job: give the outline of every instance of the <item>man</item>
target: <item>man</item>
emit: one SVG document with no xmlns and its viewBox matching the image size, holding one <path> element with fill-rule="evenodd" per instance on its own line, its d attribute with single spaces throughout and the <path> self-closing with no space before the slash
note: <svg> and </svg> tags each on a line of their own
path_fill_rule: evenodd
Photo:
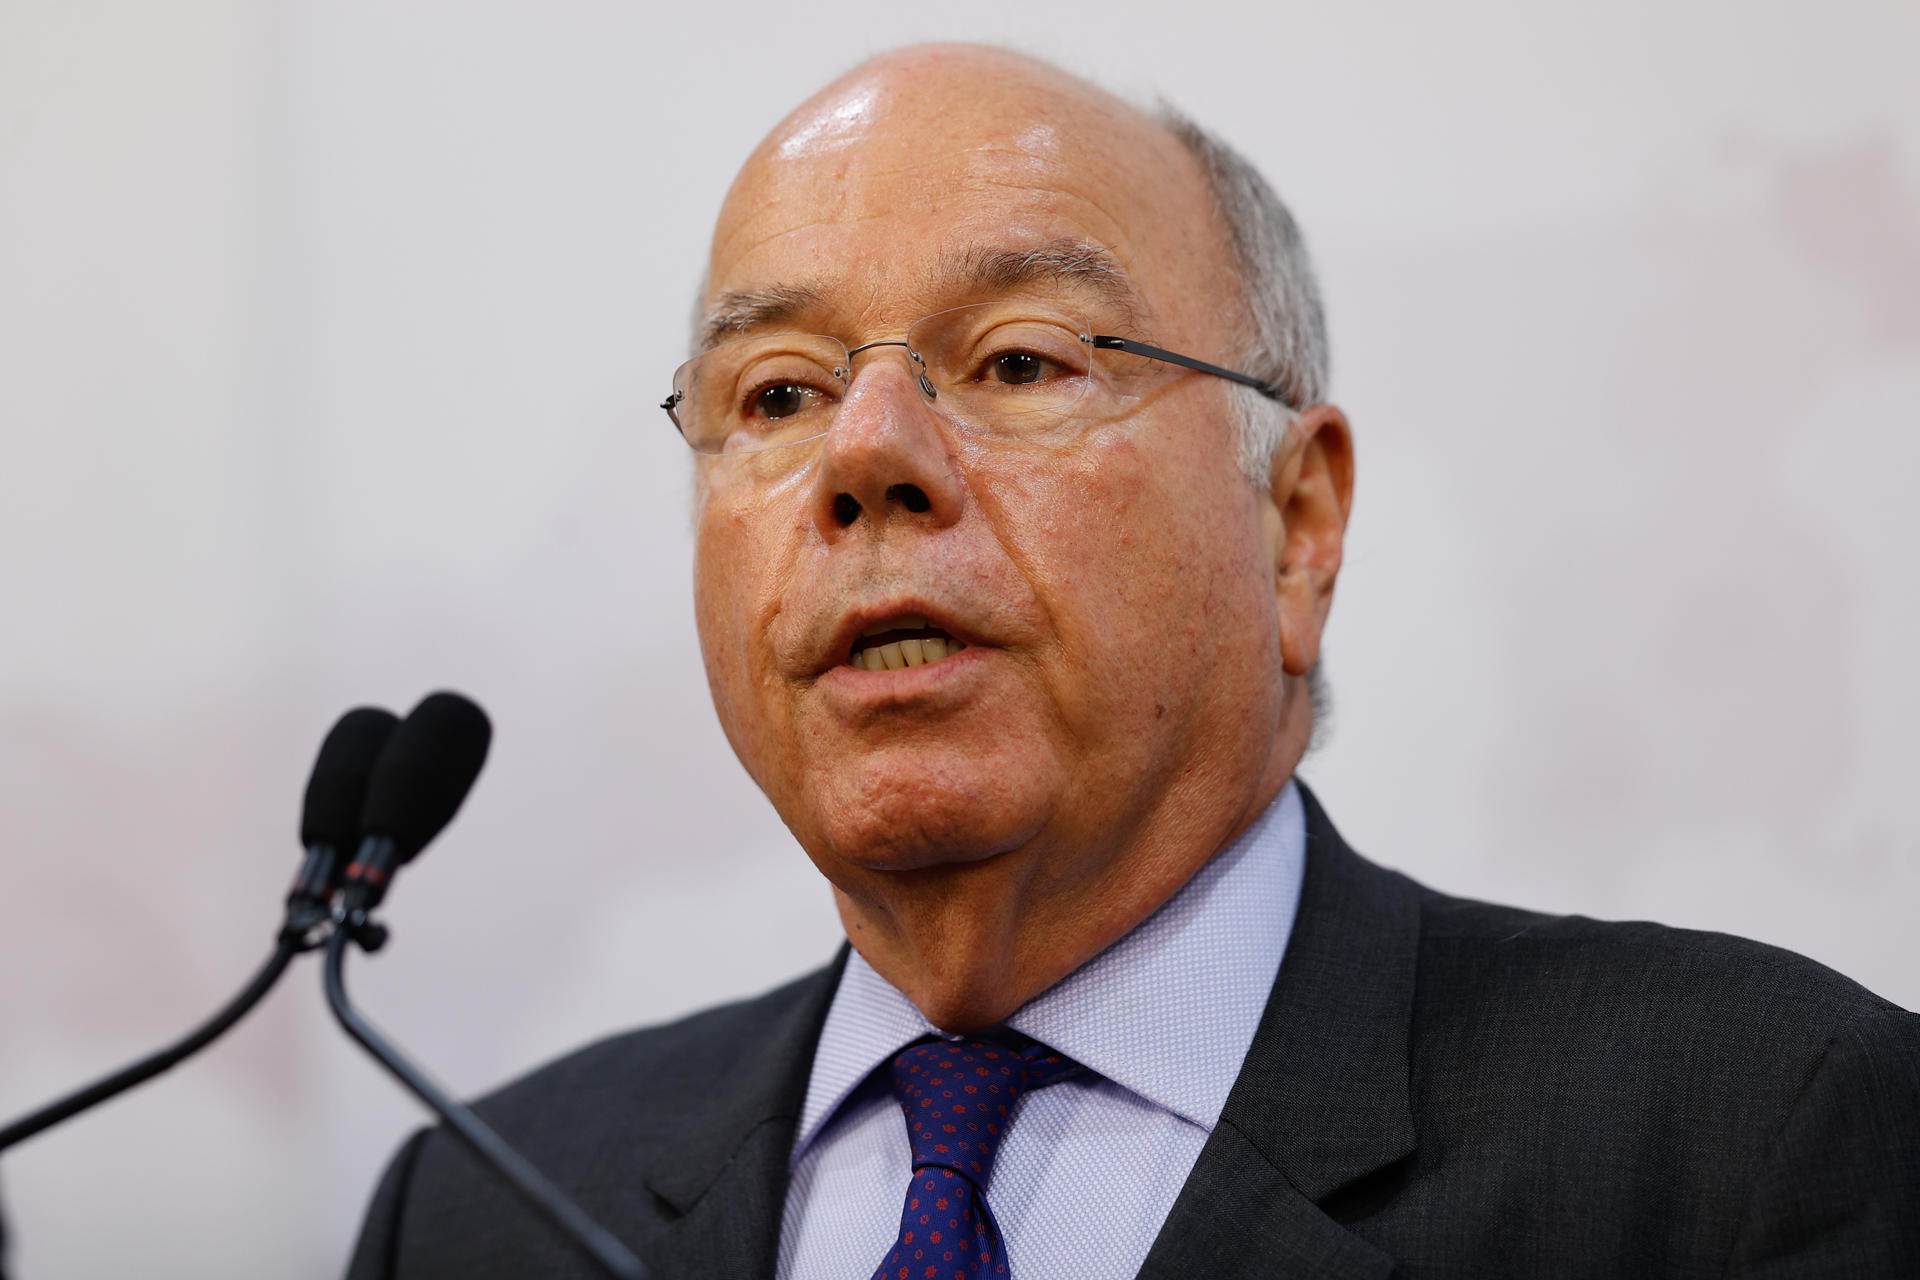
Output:
<svg viewBox="0 0 1920 1280">
<path fill-rule="evenodd" d="M 698 458 L 696 608 L 710 688 L 729 742 L 832 886 L 852 948 L 827 968 L 768 995 L 588 1048 L 488 1098 L 481 1112 L 666 1279 L 850 1277 L 1890 1275 L 1920 1272 L 1920 1021 L 1806 960 L 1732 938 L 1533 914 L 1443 897 L 1356 857 L 1293 774 L 1314 729 L 1312 682 L 1354 484 L 1349 423 L 1323 397 L 1325 346 L 1311 274 L 1284 210 L 1246 165 L 1177 117 L 1154 119 L 1050 67 L 988 48 L 930 46 L 876 58 L 802 105 L 747 161 L 718 220 L 696 349 L 666 406 Z M 377 1193 L 351 1272 L 354 1277 L 592 1275 L 441 1134 L 406 1145 Z"/>
</svg>

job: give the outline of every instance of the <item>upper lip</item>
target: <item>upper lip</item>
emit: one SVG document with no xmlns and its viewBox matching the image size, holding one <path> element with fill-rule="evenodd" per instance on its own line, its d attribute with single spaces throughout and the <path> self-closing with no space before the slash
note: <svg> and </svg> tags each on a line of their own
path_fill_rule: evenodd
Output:
<svg viewBox="0 0 1920 1280">
<path fill-rule="evenodd" d="M 848 663 L 854 643 L 864 634 L 877 626 L 902 618 L 924 618 L 926 625 L 943 630 L 956 639 L 968 645 L 980 643 L 975 635 L 943 608 L 918 598 L 900 598 L 878 603 L 855 606 L 842 616 L 831 635 L 821 672 Z"/>
</svg>

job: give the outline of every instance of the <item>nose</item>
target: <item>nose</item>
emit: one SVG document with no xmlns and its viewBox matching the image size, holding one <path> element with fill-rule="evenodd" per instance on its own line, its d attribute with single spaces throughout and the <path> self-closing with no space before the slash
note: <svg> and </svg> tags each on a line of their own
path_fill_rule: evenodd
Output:
<svg viewBox="0 0 1920 1280">
<path fill-rule="evenodd" d="M 933 390 L 918 362 L 902 342 L 880 342 L 852 349 L 854 355 L 876 348 L 899 348 L 869 356 L 853 379 L 823 441 L 812 495 L 813 517 L 822 536 L 831 543 L 866 522 L 876 534 L 905 521 L 935 528 L 956 522 L 964 506 L 965 486 L 949 452 L 945 423 L 933 407 Z"/>
</svg>

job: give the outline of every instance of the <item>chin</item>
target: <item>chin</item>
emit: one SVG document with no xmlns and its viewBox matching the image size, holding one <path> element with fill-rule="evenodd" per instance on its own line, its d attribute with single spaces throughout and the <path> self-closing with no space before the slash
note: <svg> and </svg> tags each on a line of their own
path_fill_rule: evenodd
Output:
<svg viewBox="0 0 1920 1280">
<path fill-rule="evenodd" d="M 864 768 L 846 768 L 810 780 L 799 823 L 790 823 L 803 846 L 826 869 L 822 858 L 846 866 L 879 872 L 904 871 L 980 862 L 1027 845 L 1046 825 L 1058 793 L 1048 770 L 976 759 L 948 762 L 922 755 L 904 761 L 873 761 Z"/>
</svg>

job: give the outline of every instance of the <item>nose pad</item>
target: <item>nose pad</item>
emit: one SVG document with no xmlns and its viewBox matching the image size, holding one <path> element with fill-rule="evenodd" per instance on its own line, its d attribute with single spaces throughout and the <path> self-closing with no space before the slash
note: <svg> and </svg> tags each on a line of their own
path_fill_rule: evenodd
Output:
<svg viewBox="0 0 1920 1280">
<path fill-rule="evenodd" d="M 930 401 L 938 398 L 937 391 L 931 382 L 926 371 L 925 361 L 918 352 L 909 347 L 908 352 L 916 367 L 916 376 L 919 387 Z"/>
<path fill-rule="evenodd" d="M 852 357 L 877 347 L 898 346 L 905 351 L 913 367 L 916 382 L 923 394 L 930 400 L 938 399 L 938 392 L 928 376 L 925 359 L 907 341 L 895 339 L 874 341 L 849 349 L 847 366 L 834 369 L 835 376 L 850 381 Z"/>
</svg>

